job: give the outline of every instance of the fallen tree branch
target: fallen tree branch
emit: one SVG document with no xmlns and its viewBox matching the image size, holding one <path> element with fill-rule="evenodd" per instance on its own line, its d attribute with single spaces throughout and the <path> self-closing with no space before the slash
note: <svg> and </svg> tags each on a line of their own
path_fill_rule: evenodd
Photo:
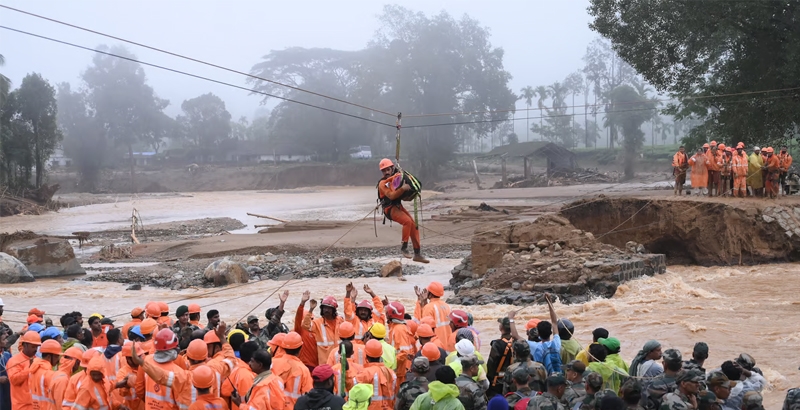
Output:
<svg viewBox="0 0 800 410">
<path fill-rule="evenodd" d="M 251 216 L 273 220 L 283 223 L 288 223 L 289 221 L 273 217 L 262 215 L 250 213 L 247 213 L 247 215 Z"/>
</svg>

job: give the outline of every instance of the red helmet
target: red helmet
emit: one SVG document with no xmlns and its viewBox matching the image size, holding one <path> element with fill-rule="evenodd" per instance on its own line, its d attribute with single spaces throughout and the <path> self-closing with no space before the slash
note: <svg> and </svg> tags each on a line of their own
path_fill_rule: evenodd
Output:
<svg viewBox="0 0 800 410">
<path fill-rule="evenodd" d="M 468 326 L 468 315 L 465 311 L 461 310 L 452 310 L 449 316 L 450 320 L 452 321 L 456 328 L 464 328 Z"/>
<path fill-rule="evenodd" d="M 372 310 L 372 304 L 367 300 L 362 300 L 356 307 L 356 309 L 361 308 L 365 308 L 371 310 Z"/>
<path fill-rule="evenodd" d="M 336 309 L 338 308 L 338 304 L 336 300 L 333 296 L 326 296 L 322 301 L 320 305 L 323 306 L 328 306 L 333 308 Z"/>
<path fill-rule="evenodd" d="M 163 351 L 170 350 L 174 349 L 178 347 L 178 339 L 172 330 L 166 328 L 160 330 L 156 335 L 154 344 L 156 351 Z"/>
<path fill-rule="evenodd" d="M 386 307 L 386 314 L 389 319 L 403 320 L 405 313 L 405 308 L 400 302 L 394 301 L 389 303 Z"/>
</svg>

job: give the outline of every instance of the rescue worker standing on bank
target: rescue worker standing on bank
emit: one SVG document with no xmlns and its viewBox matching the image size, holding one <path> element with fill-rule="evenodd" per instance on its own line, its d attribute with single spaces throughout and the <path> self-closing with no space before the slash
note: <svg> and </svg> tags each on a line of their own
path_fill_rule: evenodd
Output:
<svg viewBox="0 0 800 410">
<path fill-rule="evenodd" d="M 772 147 L 767 147 L 766 150 L 767 159 L 764 165 L 764 172 L 766 172 L 766 196 L 771 199 L 777 198 L 779 191 L 779 181 L 781 170 L 780 162 L 779 158 L 775 155 Z"/>
<path fill-rule="evenodd" d="M 409 258 L 416 262 L 425 263 L 429 263 L 429 261 L 421 255 L 421 246 L 419 234 L 419 230 L 413 218 L 403 206 L 401 199 L 404 193 L 411 190 L 410 186 L 404 183 L 398 187 L 394 187 L 398 183 L 402 183 L 402 174 L 396 168 L 390 159 L 384 158 L 379 162 L 379 167 L 383 175 L 383 177 L 378 184 L 378 195 L 384 215 L 390 220 L 398 223 L 403 226 L 401 251 L 404 257 Z M 414 252 L 413 256 L 408 251 L 408 241 L 410 237 Z M 401 180 L 396 183 L 395 180 L 398 178 Z"/>
<path fill-rule="evenodd" d="M 318 359 L 317 363 L 325 364 L 331 351 L 337 348 L 339 342 L 338 329 L 339 325 L 345 320 L 342 317 L 338 316 L 336 310 L 338 306 L 336 299 L 332 296 L 325 296 L 320 304 L 320 317 L 312 320 L 310 315 L 304 316 L 302 326 L 306 330 L 313 334 L 316 342 Z M 307 291 L 302 295 L 301 304 L 304 305 L 310 297 L 310 293 Z"/>
<path fill-rule="evenodd" d="M 747 186 L 750 187 L 752 196 L 763 196 L 763 191 L 764 181 L 762 177 L 762 169 L 764 165 L 764 161 L 759 147 L 754 147 L 754 151 L 749 157 L 749 164 L 747 178 Z"/>
<path fill-rule="evenodd" d="M 744 198 L 747 194 L 746 184 L 747 180 L 746 179 L 749 171 L 749 159 L 747 155 L 744 151 L 744 144 L 740 142 L 737 145 L 736 150 L 732 156 L 731 165 L 733 177 L 733 187 L 732 196 Z"/>
<path fill-rule="evenodd" d="M 785 180 L 793 160 L 792 156 L 788 153 L 788 147 L 784 145 L 780 148 L 780 153 L 777 155 L 779 160 L 780 166 L 780 174 L 779 181 L 784 195 L 789 195 L 789 188 Z"/>
<path fill-rule="evenodd" d="M 396 376 L 394 372 L 383 364 L 381 360 L 383 353 L 383 346 L 379 341 L 374 339 L 368 341 L 365 347 L 368 362 L 365 366 L 363 371 L 357 376 L 358 383 L 363 383 L 372 385 L 374 394 L 369 405 L 369 410 L 392 410 L 394 406 L 395 393 L 396 389 Z"/>
<path fill-rule="evenodd" d="M 708 150 L 709 144 L 704 144 L 703 149 L 698 149 L 696 154 L 689 159 L 689 163 L 692 168 L 691 175 L 691 181 L 692 189 L 698 189 L 698 195 L 702 195 L 706 189 L 708 181 L 707 158 L 708 153 L 703 150 L 704 149 Z"/>
<path fill-rule="evenodd" d="M 10 386 L 12 408 L 15 410 L 29 410 L 33 409 L 31 394 L 29 387 L 29 380 L 30 368 L 32 360 L 36 355 L 38 347 L 41 345 L 41 339 L 38 333 L 34 331 L 28 331 L 22 335 L 21 340 L 22 348 L 18 354 L 9 359 L 6 365 L 6 369 Z"/>
<path fill-rule="evenodd" d="M 683 189 L 686 179 L 686 174 L 689 166 L 688 163 L 688 156 L 685 152 L 685 147 L 680 145 L 678 152 L 674 154 L 672 163 L 673 169 L 673 175 L 675 178 L 675 184 L 674 191 L 675 195 L 682 195 Z"/>
<path fill-rule="evenodd" d="M 721 181 L 721 173 L 723 162 L 722 153 L 718 148 L 716 141 L 712 141 L 710 145 L 710 150 L 706 153 L 707 159 L 707 166 L 709 178 L 708 181 L 708 193 L 709 197 L 714 196 L 719 196 L 721 193 L 720 185 Z"/>
<path fill-rule="evenodd" d="M 192 401 L 191 394 L 192 390 L 191 373 L 183 367 L 177 364 L 179 343 L 176 335 L 168 327 L 158 331 L 155 337 L 153 345 L 155 353 L 144 358 L 139 356 L 140 351 L 135 342 L 132 348 L 132 359 L 139 367 L 136 383 L 136 396 L 144 398 L 146 409 L 178 410 L 187 410 Z"/>
<path fill-rule="evenodd" d="M 368 300 L 363 300 L 356 305 L 354 300 L 357 298 L 358 292 L 350 281 L 346 286 L 346 296 L 344 300 L 345 310 L 345 320 L 353 325 L 356 343 L 360 343 L 367 330 L 375 323 L 385 323 L 384 312 L 384 307 L 380 298 L 373 292 L 369 286 L 365 284 L 363 288 L 366 293 L 372 298 L 372 303 Z"/>
<path fill-rule="evenodd" d="M 425 289 L 421 289 L 415 285 L 415 292 L 418 298 L 417 305 L 414 311 L 415 317 L 421 321 L 426 317 L 432 318 L 434 322 L 433 330 L 439 340 L 443 345 L 444 350 L 449 352 L 454 350 L 455 346 L 450 344 L 452 330 L 451 325 L 451 321 L 449 317 L 451 310 L 448 304 L 441 299 L 444 293 L 444 289 L 442 284 L 438 282 L 431 282 Z"/>
</svg>

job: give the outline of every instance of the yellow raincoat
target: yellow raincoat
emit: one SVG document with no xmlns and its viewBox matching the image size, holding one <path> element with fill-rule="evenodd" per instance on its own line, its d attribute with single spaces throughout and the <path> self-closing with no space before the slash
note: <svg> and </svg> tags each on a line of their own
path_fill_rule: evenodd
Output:
<svg viewBox="0 0 800 410">
<path fill-rule="evenodd" d="M 747 185 L 755 189 L 759 189 L 763 188 L 762 169 L 764 162 L 762 156 L 754 152 L 750 154 L 749 158 L 748 175 L 746 179 Z"/>
</svg>

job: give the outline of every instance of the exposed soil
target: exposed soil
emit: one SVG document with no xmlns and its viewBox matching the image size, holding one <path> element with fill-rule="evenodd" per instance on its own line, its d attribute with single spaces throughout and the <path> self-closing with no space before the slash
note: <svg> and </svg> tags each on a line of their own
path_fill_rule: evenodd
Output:
<svg viewBox="0 0 800 410">
<path fill-rule="evenodd" d="M 594 233 L 598 240 L 623 248 L 626 242 L 633 241 L 643 244 L 648 251 L 665 254 L 670 264 L 690 264 L 706 266 L 752 264 L 793 261 L 800 261 L 800 209 L 785 201 L 780 205 L 762 200 L 740 201 L 706 201 L 626 198 L 597 198 L 576 202 L 565 206 L 561 213 L 577 228 Z"/>
</svg>

